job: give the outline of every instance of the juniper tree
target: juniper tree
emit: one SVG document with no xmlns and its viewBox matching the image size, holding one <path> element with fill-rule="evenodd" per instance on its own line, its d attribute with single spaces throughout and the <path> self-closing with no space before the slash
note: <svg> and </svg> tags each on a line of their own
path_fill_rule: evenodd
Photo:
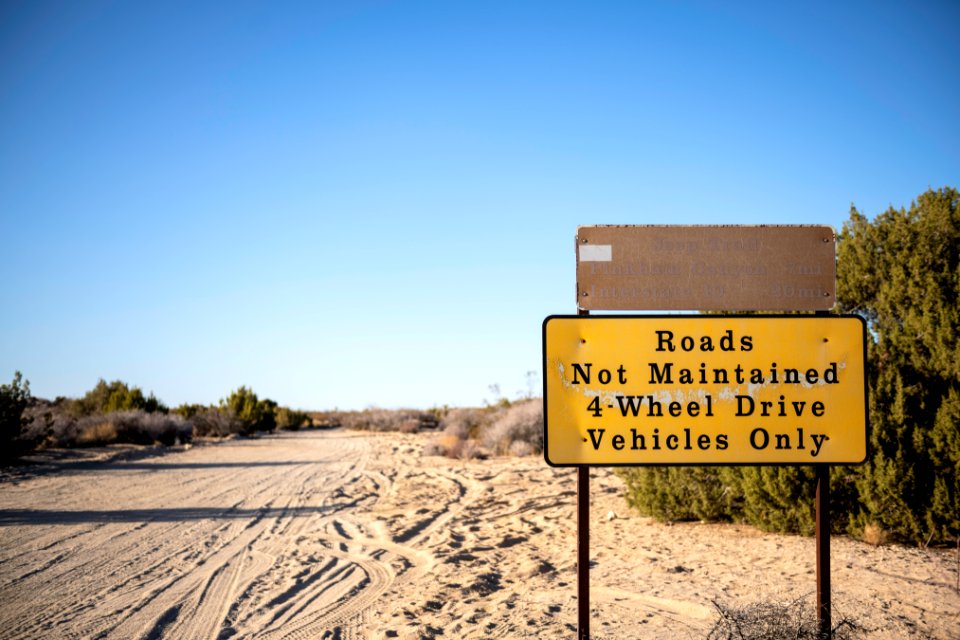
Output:
<svg viewBox="0 0 960 640">
<path fill-rule="evenodd" d="M 862 314 L 869 322 L 871 452 L 870 463 L 858 470 L 857 484 L 861 506 L 860 522 L 876 524 L 900 537 L 919 542 L 953 537 L 960 533 L 960 510 L 958 506 L 960 471 L 960 321 L 960 196 L 956 189 L 946 188 L 922 194 L 908 209 L 889 209 L 871 221 L 853 207 L 839 239 L 838 296 L 841 311 Z"/>
</svg>

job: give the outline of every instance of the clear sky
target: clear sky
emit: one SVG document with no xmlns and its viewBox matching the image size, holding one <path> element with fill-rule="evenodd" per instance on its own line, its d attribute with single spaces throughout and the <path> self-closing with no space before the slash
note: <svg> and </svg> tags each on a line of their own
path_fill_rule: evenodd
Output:
<svg viewBox="0 0 960 640">
<path fill-rule="evenodd" d="M 0 381 L 21 370 L 38 397 L 79 396 L 102 378 L 133 383 L 168 403 L 214 402 L 242 384 L 285 405 L 310 409 L 482 404 L 494 383 L 509 399 L 527 391 L 530 370 L 539 385 L 541 321 L 549 314 L 575 312 L 574 232 L 579 224 L 817 223 L 842 227 L 852 203 L 869 216 L 905 205 L 929 187 L 960 186 L 960 8 L 956 2 L 528 2 L 487 0 L 472 2 L 138 2 L 2 0 L 0 10 Z"/>
</svg>

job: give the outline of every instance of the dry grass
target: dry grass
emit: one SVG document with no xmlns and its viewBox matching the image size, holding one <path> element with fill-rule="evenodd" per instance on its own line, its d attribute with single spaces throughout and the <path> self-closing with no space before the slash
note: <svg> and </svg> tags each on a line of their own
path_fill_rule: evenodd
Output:
<svg viewBox="0 0 960 640">
<path fill-rule="evenodd" d="M 193 432 L 196 437 L 225 437 L 233 433 L 239 432 L 242 428 L 238 420 L 228 413 L 213 409 L 208 409 L 191 417 L 190 420 L 193 426 Z"/>
<path fill-rule="evenodd" d="M 482 432 L 482 442 L 489 449 L 499 455 L 510 454 L 512 449 L 521 452 L 525 455 L 542 451 L 543 447 L 543 409 L 541 400 L 535 399 L 516 403 L 498 413 L 492 423 Z"/>
<path fill-rule="evenodd" d="M 489 421 L 489 410 L 474 408 L 455 408 L 447 411 L 442 420 L 441 425 L 446 433 L 454 434 L 463 439 L 474 439 L 478 438 L 480 431 Z"/>
<path fill-rule="evenodd" d="M 427 443 L 424 447 L 423 454 L 428 456 L 432 455 L 441 456 L 457 459 L 470 459 L 485 458 L 487 454 L 476 440 L 462 438 L 456 434 L 444 433 Z"/>
<path fill-rule="evenodd" d="M 496 455 L 525 456 L 540 453 L 543 447 L 543 429 L 542 402 L 538 399 L 517 402 L 513 404 L 482 409 L 453 409 L 448 411 L 442 421 L 444 432 L 426 445 L 424 455 L 438 455 L 454 458 L 469 458 L 484 457 L 491 453 Z"/>
<path fill-rule="evenodd" d="M 771 602 L 757 602 L 744 605 L 730 605 L 714 600 L 713 603 L 718 613 L 718 619 L 707 636 L 707 640 L 820 640 L 819 624 L 814 611 L 804 605 L 804 601 L 800 599 L 789 603 Z M 835 640 L 853 640 L 864 636 L 865 629 L 851 620 L 843 618 L 833 626 L 831 637 Z"/>
<path fill-rule="evenodd" d="M 92 423 L 82 428 L 77 436 L 76 441 L 77 446 L 96 446 L 113 443 L 117 440 L 117 431 L 115 425 L 108 421 Z"/>
<path fill-rule="evenodd" d="M 870 523 L 865 526 L 863 532 L 863 541 L 874 546 L 881 546 L 886 545 L 892 542 L 892 538 L 889 532 L 876 524 Z"/>
<path fill-rule="evenodd" d="M 401 409 L 393 410 L 373 408 L 361 411 L 333 412 L 326 418 L 346 428 L 371 431 L 400 431 L 405 428 L 409 434 L 413 428 L 411 422 L 416 424 L 416 431 L 422 430 L 435 429 L 438 424 L 437 418 L 432 413 L 409 409 Z"/>
</svg>

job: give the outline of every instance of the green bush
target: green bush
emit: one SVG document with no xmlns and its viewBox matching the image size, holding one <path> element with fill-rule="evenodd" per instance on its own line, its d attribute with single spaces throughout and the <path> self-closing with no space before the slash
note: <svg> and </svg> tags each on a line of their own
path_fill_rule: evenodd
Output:
<svg viewBox="0 0 960 640">
<path fill-rule="evenodd" d="M 854 208 L 839 240 L 838 300 L 843 311 L 862 314 L 869 322 L 871 458 L 858 474 L 857 485 L 861 506 L 857 524 L 879 527 L 902 539 L 920 542 L 951 539 L 960 534 L 960 434 L 960 228 L 959 193 L 953 188 L 923 193 L 909 209 L 890 209 L 870 222 Z"/>
<path fill-rule="evenodd" d="M 76 437 L 71 446 L 97 446 L 119 442 L 146 445 L 159 444 L 170 446 L 180 443 L 185 443 L 191 441 L 193 430 L 192 425 L 178 415 L 134 410 L 112 412 L 105 415 L 90 416 L 79 420 L 75 429 Z"/>
<path fill-rule="evenodd" d="M 0 457 L 4 462 L 16 457 L 22 453 L 25 448 L 22 433 L 28 421 L 24 419 L 24 412 L 31 402 L 32 398 L 30 393 L 29 382 L 22 379 L 21 373 L 17 370 L 10 384 L 0 385 Z"/>
<path fill-rule="evenodd" d="M 142 444 L 188 442 L 193 437 L 220 437 L 280 429 L 297 429 L 312 421 L 308 414 L 280 406 L 272 400 L 260 398 L 249 388 L 241 387 L 213 408 L 198 404 L 182 404 L 171 411 L 151 394 L 145 397 L 139 388 L 120 381 L 108 382 L 101 379 L 94 388 L 78 399 L 58 398 L 52 402 L 30 397 L 29 386 L 17 372 L 12 384 L 0 386 L 0 417 L 2 421 L 2 458 L 11 458 L 33 448 L 93 446 L 116 443 Z"/>
<path fill-rule="evenodd" d="M 276 411 L 275 417 L 276 423 L 276 428 L 282 430 L 297 430 L 304 426 L 310 424 L 311 420 L 309 415 L 304 412 L 291 409 L 287 407 L 279 407 Z"/>
<path fill-rule="evenodd" d="M 119 380 L 107 383 L 104 379 L 100 379 L 95 387 L 86 393 L 83 397 L 69 402 L 68 411 L 77 418 L 81 417 L 105 414 L 121 411 L 143 411 L 149 413 L 157 412 L 168 413 L 168 408 L 164 405 L 152 394 L 145 396 L 140 388 L 135 386 L 131 387 Z"/>
<path fill-rule="evenodd" d="M 276 427 L 276 417 L 277 403 L 269 399 L 259 400 L 256 393 L 244 386 L 242 386 L 230 394 L 227 398 L 220 401 L 220 409 L 240 424 L 240 432 L 248 435 L 258 431 L 273 431 Z"/>
<path fill-rule="evenodd" d="M 626 498 L 628 504 L 643 513 L 664 521 L 699 520 L 730 520 L 735 510 L 731 502 L 737 492 L 730 484 L 731 480 L 736 481 L 725 467 L 639 467 L 618 469 L 618 473 L 625 481 L 628 487 Z"/>
<path fill-rule="evenodd" d="M 185 403 L 178 406 L 170 411 L 184 418 L 188 419 L 205 412 L 209 410 L 210 408 L 204 405 L 198 404 L 189 404 Z"/>
<path fill-rule="evenodd" d="M 858 533 L 868 527 L 897 539 L 919 543 L 954 540 L 960 533 L 960 285 L 960 194 L 953 188 L 923 193 L 909 209 L 891 209 L 870 221 L 854 208 L 838 239 L 837 299 L 840 312 L 860 314 L 868 321 L 869 459 L 864 465 L 831 469 L 831 512 L 835 529 Z M 750 523 L 769 530 L 809 533 L 813 529 L 815 484 L 813 467 L 645 468 L 620 470 L 627 487 L 627 501 L 642 512 L 663 519 L 730 519 Z"/>
</svg>

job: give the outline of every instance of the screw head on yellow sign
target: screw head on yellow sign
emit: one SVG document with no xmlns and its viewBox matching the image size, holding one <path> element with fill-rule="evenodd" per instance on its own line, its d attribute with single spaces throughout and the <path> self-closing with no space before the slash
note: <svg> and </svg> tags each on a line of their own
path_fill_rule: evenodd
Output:
<svg viewBox="0 0 960 640">
<path fill-rule="evenodd" d="M 859 464 L 867 458 L 866 326 L 859 316 L 670 316 L 550 316 L 543 322 L 545 433 L 544 454 L 549 465 L 562 466 L 780 464 Z"/>
</svg>

